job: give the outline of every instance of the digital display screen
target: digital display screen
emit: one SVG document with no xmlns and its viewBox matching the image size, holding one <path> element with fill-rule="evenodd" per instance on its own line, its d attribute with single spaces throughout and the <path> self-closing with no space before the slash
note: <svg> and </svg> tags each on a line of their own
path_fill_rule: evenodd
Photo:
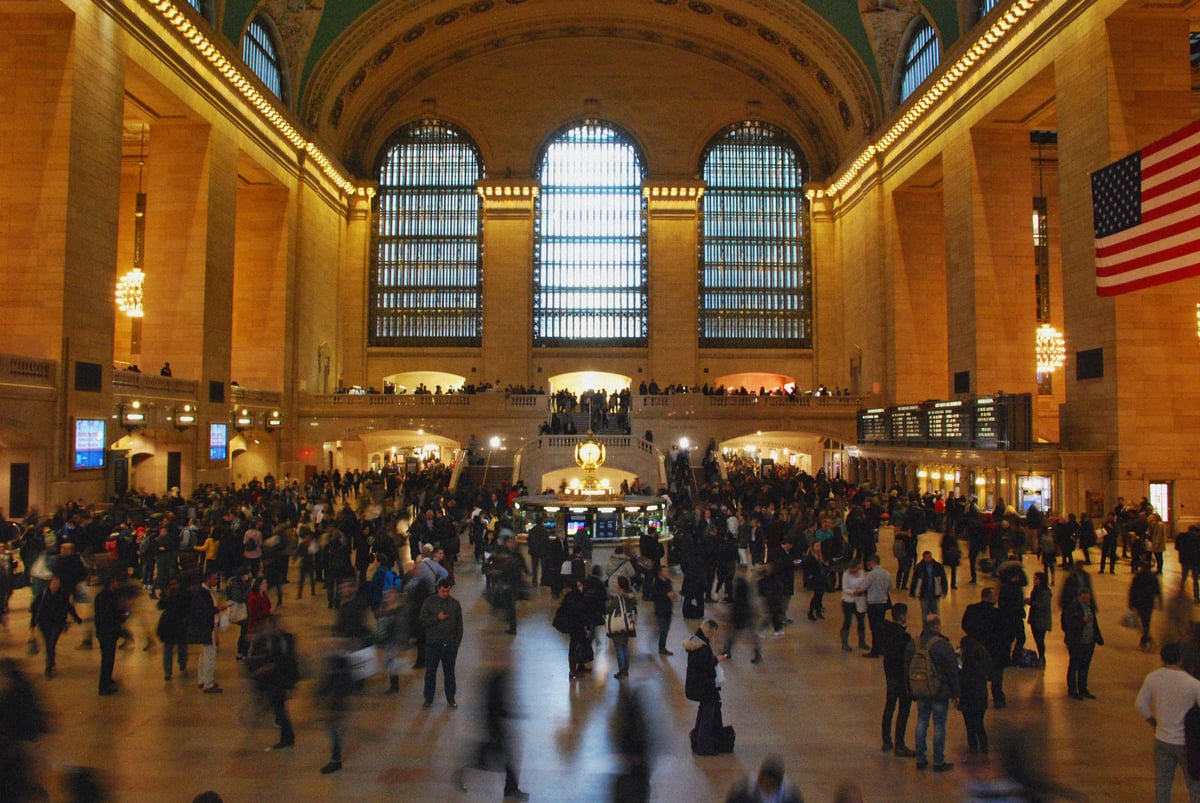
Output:
<svg viewBox="0 0 1200 803">
<path fill-rule="evenodd" d="M 585 516 L 569 516 L 566 522 L 566 531 L 569 538 L 573 537 L 577 532 L 586 528 L 587 523 Z"/>
<path fill-rule="evenodd" d="M 90 469 L 101 468 L 105 467 L 106 443 L 106 421 L 102 419 L 76 419 L 74 427 L 74 452 L 73 469 Z"/>
<path fill-rule="evenodd" d="M 209 459 L 215 461 L 226 460 L 228 455 L 228 424 L 210 424 L 209 443 Z"/>
</svg>

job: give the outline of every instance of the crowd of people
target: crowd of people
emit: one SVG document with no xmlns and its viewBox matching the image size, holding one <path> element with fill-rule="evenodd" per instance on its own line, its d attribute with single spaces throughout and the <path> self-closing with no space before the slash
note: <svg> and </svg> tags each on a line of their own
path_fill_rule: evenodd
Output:
<svg viewBox="0 0 1200 803">
<path fill-rule="evenodd" d="M 698 704 L 691 745 L 699 756 L 732 751 L 735 733 L 721 712 L 721 664 L 745 648 L 754 664 L 764 661 L 763 637 L 786 637 L 795 596 L 807 593 L 807 620 L 819 624 L 830 611 L 827 595 L 840 602 L 839 649 L 882 660 L 882 749 L 946 772 L 949 710 L 961 712 L 969 754 L 993 753 L 986 713 L 1006 708 L 1005 667 L 1045 667 L 1046 635 L 1057 621 L 1069 653 L 1068 688 L 1072 700 L 1095 699 L 1088 682 L 1093 651 L 1104 643 L 1093 596 L 1090 549 L 1099 545 L 1111 568 L 1121 548 L 1133 571 L 1129 606 L 1150 650 L 1150 613 L 1162 599 L 1155 512 L 1146 505 L 1118 505 L 1093 532 L 1076 517 L 1039 519 L 1036 507 L 1018 513 L 1000 501 L 986 513 L 974 501 L 854 486 L 840 478 L 781 465 L 764 471 L 745 461 L 729 461 L 720 475 L 659 490 L 669 504 L 672 564 L 652 533 L 642 537 L 637 553 L 617 547 L 603 563 L 593 563 L 588 535 L 538 526 L 526 533 L 526 555 L 519 552 L 511 510 L 523 486 L 450 490 L 448 468 L 433 460 L 415 475 L 400 470 L 329 472 L 301 481 L 268 477 L 239 488 L 199 487 L 191 496 L 126 494 L 101 510 L 71 502 L 45 519 L 33 511 L 20 522 L 0 521 L 20 559 L 0 562 L 0 605 L 6 606 L 15 584 L 30 584 L 30 645 L 44 653 L 44 676 L 55 679 L 58 639 L 71 620 L 80 624 L 99 647 L 98 694 L 120 694 L 114 655 L 136 644 L 128 619 L 134 598 L 144 593 L 162 613 L 152 635 L 162 646 L 164 680 L 189 671 L 192 648 L 199 650 L 195 678 L 199 693 L 220 694 L 217 636 L 225 626 L 237 632 L 236 655 L 281 729 L 274 750 L 288 749 L 297 741 L 286 703 L 300 676 L 297 642 L 275 614 L 291 581 L 299 598 L 323 585 L 337 647 L 325 656 L 317 687 L 328 713 L 329 773 L 341 770 L 348 701 L 378 660 L 395 694 L 406 650 L 423 676 L 422 705 L 433 707 L 440 681 L 447 708 L 457 708 L 456 660 L 464 632 L 463 610 L 453 593 L 461 552 L 467 548 L 486 577 L 486 596 L 513 637 L 518 632 L 518 603 L 543 584 L 555 599 L 554 626 L 568 636 L 567 658 L 572 681 L 590 673 L 602 633 L 613 644 L 617 681 L 629 678 L 630 638 L 652 626 L 661 658 L 672 657 L 671 624 L 678 615 L 697 628 L 680 643 L 687 657 L 686 697 Z M 981 595 L 963 612 L 958 649 L 944 635 L 939 601 L 958 586 L 958 567 L 964 552 Z M 1163 662 L 1200 671 L 1192 632 L 1175 613 Z M 1200 551 L 1200 533 L 1188 531 L 1175 543 L 1186 575 Z M 1160 775 L 1177 756 L 1175 726 L 1160 731 Z M 1140 704 L 1160 723 L 1168 719 L 1161 696 L 1153 685 Z M 752 783 L 779 790 L 782 770 L 770 764 Z M 507 761 L 505 793 L 520 799 L 516 763 Z M 632 765 L 649 765 L 649 748 L 630 748 Z M 941 554 L 916 548 L 932 529 Z M 878 552 L 890 546 L 894 574 Z M 1029 574 L 1025 557 L 1033 557 L 1043 569 Z M 914 703 L 918 712 L 914 731 L 907 728 Z M 1037 650 L 1025 649 L 1027 626 Z"/>
</svg>

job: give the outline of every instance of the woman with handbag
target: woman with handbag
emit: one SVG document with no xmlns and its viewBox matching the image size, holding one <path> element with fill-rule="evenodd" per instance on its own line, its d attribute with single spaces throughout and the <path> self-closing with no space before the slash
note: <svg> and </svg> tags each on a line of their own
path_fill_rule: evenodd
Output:
<svg viewBox="0 0 1200 803">
<path fill-rule="evenodd" d="M 710 619 L 704 621 L 694 634 L 683 645 L 687 655 L 687 666 L 685 678 L 685 695 L 688 699 L 699 703 L 695 727 L 690 733 L 693 752 L 699 755 L 711 755 L 732 751 L 732 728 L 726 730 L 721 717 L 721 697 L 717 678 L 718 663 L 727 659 L 713 650 L 712 641 L 718 631 L 718 624 Z"/>
<path fill-rule="evenodd" d="M 607 634 L 614 644 L 617 656 L 618 672 L 613 676 L 619 680 L 628 678 L 629 656 L 629 639 L 636 636 L 636 597 L 626 576 L 620 575 L 616 577 L 617 593 L 609 599 L 608 607 L 605 619 Z"/>
</svg>

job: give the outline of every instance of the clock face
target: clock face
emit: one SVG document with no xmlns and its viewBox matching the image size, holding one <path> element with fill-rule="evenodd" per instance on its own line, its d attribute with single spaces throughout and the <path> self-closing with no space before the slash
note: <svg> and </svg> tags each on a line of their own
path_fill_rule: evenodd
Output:
<svg viewBox="0 0 1200 803">
<path fill-rule="evenodd" d="M 595 464 L 599 462 L 600 458 L 600 449 L 598 445 L 593 443 L 585 443 L 580 446 L 579 453 L 579 458 L 582 463 L 587 464 Z"/>
</svg>

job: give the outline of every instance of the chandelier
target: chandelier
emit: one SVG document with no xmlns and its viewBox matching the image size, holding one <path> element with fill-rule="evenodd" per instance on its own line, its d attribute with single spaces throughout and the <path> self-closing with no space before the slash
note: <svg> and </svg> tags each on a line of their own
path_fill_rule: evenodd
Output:
<svg viewBox="0 0 1200 803">
<path fill-rule="evenodd" d="M 145 154 L 145 128 L 143 124 L 139 149 L 138 178 L 138 189 L 135 202 L 133 268 L 120 277 L 116 285 L 115 299 L 118 309 L 134 320 L 144 318 L 143 293 L 145 274 L 142 269 L 144 265 L 146 201 L 146 195 L 142 190 L 142 183 Z M 140 332 L 135 329 L 133 336 L 134 353 L 140 350 Z"/>
<path fill-rule="evenodd" d="M 116 287 L 115 298 L 118 309 L 129 317 L 134 318 L 144 318 L 143 298 L 144 272 L 138 268 L 134 268 L 119 278 Z"/>
<path fill-rule="evenodd" d="M 1041 324 L 1036 333 L 1035 351 L 1038 373 L 1051 373 L 1064 365 L 1066 353 L 1065 342 L 1063 334 L 1049 324 Z"/>
</svg>

